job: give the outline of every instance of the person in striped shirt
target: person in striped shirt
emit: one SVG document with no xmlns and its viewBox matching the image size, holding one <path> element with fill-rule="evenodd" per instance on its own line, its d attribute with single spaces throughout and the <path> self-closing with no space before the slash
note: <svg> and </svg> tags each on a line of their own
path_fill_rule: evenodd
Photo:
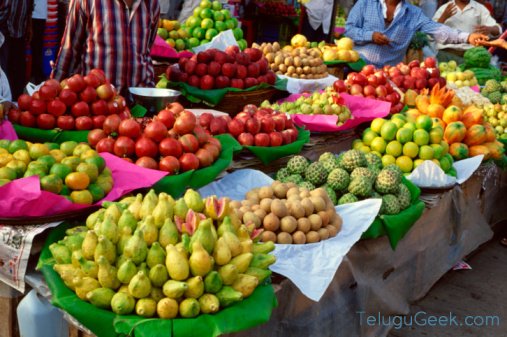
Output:
<svg viewBox="0 0 507 337">
<path fill-rule="evenodd" d="M 104 70 L 107 79 L 125 96 L 128 92 L 128 87 L 136 86 L 153 87 L 155 82 L 150 50 L 156 36 L 160 12 L 158 0 L 70 0 L 69 11 L 59 53 L 52 74 L 53 78 L 60 80 L 77 73 L 84 75 L 92 69 L 96 68 Z"/>
</svg>

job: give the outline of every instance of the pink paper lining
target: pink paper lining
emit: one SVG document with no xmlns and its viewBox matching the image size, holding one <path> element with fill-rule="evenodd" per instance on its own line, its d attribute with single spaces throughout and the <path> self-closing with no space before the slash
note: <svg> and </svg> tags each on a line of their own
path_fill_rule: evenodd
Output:
<svg viewBox="0 0 507 337">
<path fill-rule="evenodd" d="M 14 140 L 18 139 L 17 135 L 12 125 L 9 121 L 5 120 L 1 121 L 0 122 L 0 139 Z"/>
<path fill-rule="evenodd" d="M 0 205 L 0 217 L 6 218 L 29 217 L 55 215 L 66 212 L 80 210 L 91 206 L 86 205 L 74 204 L 62 196 L 49 192 L 40 189 L 40 181 L 38 176 L 24 178 L 15 180 L 1 187 L 0 188 L 0 195 L 2 198 Z M 105 159 L 107 167 L 111 170 L 114 183 L 113 188 L 106 197 L 96 204 L 100 204 L 104 201 L 113 201 L 130 192 L 136 189 L 150 187 L 167 174 L 166 172 L 142 168 L 134 164 L 129 163 L 122 159 L 108 153 L 99 154 Z"/>
<path fill-rule="evenodd" d="M 350 109 L 351 113 L 354 118 L 348 120 L 341 126 L 337 126 L 338 116 L 334 115 L 314 115 L 296 114 L 290 115 L 292 119 L 297 126 L 304 127 L 312 132 L 337 132 L 351 129 L 362 123 L 371 121 L 376 118 L 388 116 L 391 107 L 391 103 L 383 101 L 354 96 L 342 93 L 340 95 L 343 100 L 345 105 Z M 283 102 L 293 102 L 302 95 L 294 94 L 283 100 Z"/>
<path fill-rule="evenodd" d="M 478 85 L 474 85 L 474 86 L 469 87 L 474 91 L 478 93 L 480 92 L 480 87 Z"/>
<path fill-rule="evenodd" d="M 154 43 L 151 49 L 151 57 L 167 58 L 171 58 L 192 57 L 193 53 L 189 51 L 184 51 L 178 52 L 159 36 L 157 35 Z"/>
</svg>

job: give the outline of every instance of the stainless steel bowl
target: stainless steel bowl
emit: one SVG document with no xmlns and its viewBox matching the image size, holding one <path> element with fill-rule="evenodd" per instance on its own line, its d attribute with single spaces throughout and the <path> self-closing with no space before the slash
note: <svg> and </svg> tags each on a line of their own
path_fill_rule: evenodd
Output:
<svg viewBox="0 0 507 337">
<path fill-rule="evenodd" d="M 166 107 L 166 105 L 177 100 L 181 93 L 178 91 L 170 89 L 156 88 L 134 87 L 130 87 L 129 90 L 135 102 L 136 103 L 141 105 L 146 108 L 149 112 L 154 114 Z"/>
</svg>

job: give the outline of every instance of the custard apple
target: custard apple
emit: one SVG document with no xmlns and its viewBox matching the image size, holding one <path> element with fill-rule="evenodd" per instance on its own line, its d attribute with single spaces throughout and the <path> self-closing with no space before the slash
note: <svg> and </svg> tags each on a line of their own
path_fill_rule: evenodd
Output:
<svg viewBox="0 0 507 337">
<path fill-rule="evenodd" d="M 350 178 L 348 172 L 341 168 L 337 168 L 333 170 L 330 173 L 327 178 L 327 183 L 330 187 L 336 191 L 341 191 L 346 190 L 350 182 Z"/>
<path fill-rule="evenodd" d="M 383 169 L 378 175 L 375 181 L 375 188 L 379 193 L 384 194 L 397 194 L 399 190 L 399 186 L 401 182 L 401 174 L 400 174 L 394 170 L 388 169 Z"/>
<path fill-rule="evenodd" d="M 363 197 L 366 198 L 370 197 L 373 191 L 373 187 L 372 185 L 373 183 L 369 177 L 363 176 L 358 176 L 354 178 L 353 178 L 350 183 L 348 187 L 348 191 L 353 194 L 359 197 Z"/>
<path fill-rule="evenodd" d="M 395 195 L 391 194 L 387 194 L 382 197 L 382 206 L 383 214 L 390 215 L 398 214 L 400 211 L 400 205 L 398 199 Z"/>
<path fill-rule="evenodd" d="M 308 181 L 316 186 L 319 186 L 326 182 L 327 176 L 327 174 L 321 162 L 312 162 L 305 171 L 305 176 L 307 181 Z"/>
<path fill-rule="evenodd" d="M 342 159 L 341 164 L 348 172 L 352 172 L 355 168 L 360 167 L 365 167 L 367 166 L 367 162 L 363 152 L 356 150 L 350 150 L 346 152 L 345 152 Z"/>
<path fill-rule="evenodd" d="M 338 201 L 338 205 L 348 204 L 349 203 L 353 203 L 359 201 L 359 200 L 355 195 L 351 193 L 346 193 L 348 194 L 345 194 L 341 197 L 340 197 Z"/>
<path fill-rule="evenodd" d="M 287 166 L 288 171 L 292 174 L 298 174 L 302 175 L 305 171 L 308 168 L 309 164 L 308 160 L 304 157 L 299 155 L 297 155 L 293 157 L 288 161 Z"/>
</svg>

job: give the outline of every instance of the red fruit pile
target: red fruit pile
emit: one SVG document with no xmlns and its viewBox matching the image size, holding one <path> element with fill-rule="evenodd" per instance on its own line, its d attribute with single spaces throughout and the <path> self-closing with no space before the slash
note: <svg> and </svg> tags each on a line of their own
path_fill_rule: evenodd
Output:
<svg viewBox="0 0 507 337">
<path fill-rule="evenodd" d="M 246 48 L 242 53 L 237 46 L 228 46 L 225 52 L 215 49 L 210 49 L 194 55 L 190 58 L 180 58 L 177 66 L 169 66 L 166 71 L 166 76 L 170 81 L 177 82 L 184 82 L 192 86 L 206 90 L 230 87 L 243 89 L 255 86 L 263 83 L 274 84 L 276 80 L 276 75 L 269 68 L 268 62 L 259 49 L 251 48 Z"/>
<path fill-rule="evenodd" d="M 88 135 L 88 143 L 99 152 L 108 152 L 143 167 L 165 171 L 171 175 L 191 170 L 210 166 L 218 157 L 221 151 L 221 145 L 219 141 L 208 134 L 202 127 L 198 125 L 196 115 L 184 109 L 180 103 L 171 103 L 157 114 L 153 119 L 144 119 L 138 120 L 131 118 L 122 120 L 116 115 L 107 116 L 102 129 L 93 129 Z"/>
<path fill-rule="evenodd" d="M 98 69 L 92 69 L 86 76 L 74 75 L 60 82 L 54 79 L 47 80 L 32 96 L 25 94 L 20 95 L 18 99 L 18 109 L 14 109 L 9 112 L 9 119 L 13 122 L 28 127 L 35 127 L 47 130 L 57 128 L 64 130 L 89 130 L 102 127 L 107 115 L 118 114 L 122 119 L 131 116 L 124 97 L 118 95 L 114 87 L 106 79 L 103 71 Z"/>
<path fill-rule="evenodd" d="M 232 120 L 230 116 L 225 116 L 215 117 L 209 113 L 204 113 L 198 117 L 200 126 L 213 135 L 226 133 L 230 134 L 238 140 L 241 145 L 248 146 L 261 146 L 265 147 L 274 146 L 279 146 L 291 143 L 297 139 L 298 133 L 291 120 L 284 114 L 273 110 L 269 108 L 258 108 L 254 105 L 250 104 L 244 107 L 242 112 L 238 113 Z"/>
<path fill-rule="evenodd" d="M 404 107 L 399 93 L 394 89 L 392 84 L 404 92 L 410 89 L 418 92 L 425 88 L 431 88 L 438 83 L 445 86 L 445 79 L 441 77 L 435 58 L 426 58 L 424 62 L 412 61 L 408 65 L 401 63 L 394 67 L 387 65 L 381 69 L 377 69 L 372 65 L 366 65 L 359 73 L 353 72 L 348 74 L 346 80 L 337 80 L 333 85 L 334 90 L 338 92 L 346 92 L 352 95 L 387 101 L 391 103 L 391 113 L 399 113 Z"/>
</svg>

